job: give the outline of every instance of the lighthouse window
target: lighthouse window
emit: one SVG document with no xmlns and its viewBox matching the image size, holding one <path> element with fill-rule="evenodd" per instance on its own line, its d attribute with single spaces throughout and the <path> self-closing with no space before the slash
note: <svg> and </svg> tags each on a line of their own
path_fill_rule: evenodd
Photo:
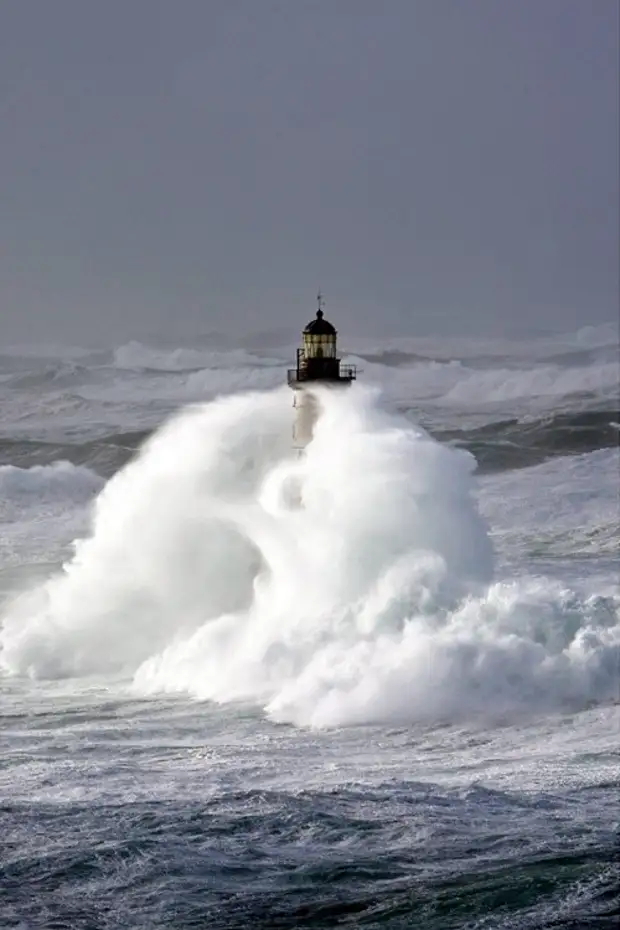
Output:
<svg viewBox="0 0 620 930">
<path fill-rule="evenodd" d="M 326 334 L 324 335 L 304 334 L 304 346 L 306 357 L 311 358 L 336 358 L 336 341 L 335 336 Z"/>
</svg>

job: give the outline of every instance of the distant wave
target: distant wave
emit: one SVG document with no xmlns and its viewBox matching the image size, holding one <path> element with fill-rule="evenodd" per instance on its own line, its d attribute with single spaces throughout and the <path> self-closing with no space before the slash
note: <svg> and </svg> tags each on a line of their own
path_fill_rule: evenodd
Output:
<svg viewBox="0 0 620 930">
<path fill-rule="evenodd" d="M 601 406 L 618 406 L 620 366 L 618 358 L 602 356 L 598 361 L 579 365 L 526 360 L 515 357 L 508 359 L 481 356 L 466 359 L 423 360 L 419 357 L 399 352 L 379 355 L 367 353 L 346 356 L 346 362 L 358 365 L 362 372 L 360 381 L 380 386 L 400 407 L 429 404 L 452 416 L 462 410 L 481 412 L 503 409 L 503 416 L 521 414 L 528 408 L 532 411 L 552 410 L 591 406 L 596 397 Z"/>
<path fill-rule="evenodd" d="M 96 492 L 101 491 L 102 479 L 89 468 L 77 466 L 67 461 L 58 460 L 49 465 L 35 465 L 27 468 L 10 465 L 0 465 L 0 498 L 5 500 L 24 499 L 32 500 L 36 504 L 40 504 L 47 498 L 68 495 L 81 500 L 88 500 Z"/>
<path fill-rule="evenodd" d="M 466 369 L 455 385 L 446 392 L 441 399 L 443 403 L 458 407 L 463 405 L 483 407 L 490 404 L 502 404 L 538 400 L 557 403 L 561 399 L 576 397 L 580 395 L 602 395 L 618 398 L 619 363 L 612 363 L 577 367 L 541 366 L 529 369 L 493 369 L 482 372 Z"/>
<path fill-rule="evenodd" d="M 5 387 L 15 391 L 20 390 L 35 390 L 39 388 L 46 388 L 59 389 L 77 386 L 86 383 L 91 379 L 93 369 L 72 363 L 47 364 L 44 368 L 17 372 L 5 377 L 3 381 Z"/>
<path fill-rule="evenodd" d="M 361 351 L 357 353 L 357 357 L 365 362 L 394 368 L 411 367 L 426 363 L 448 365 L 462 365 L 464 369 L 483 370 L 531 370 L 531 365 L 524 368 L 525 359 L 518 355 L 504 354 L 496 352 L 470 355 L 465 359 L 456 354 L 452 357 L 446 357 L 393 348 L 373 352 Z M 558 349 L 548 349 L 533 359 L 538 367 L 543 363 L 556 369 L 568 368 L 579 369 L 592 365 L 613 364 L 619 365 L 619 349 L 617 344 L 599 346 L 573 347 Z"/>
<path fill-rule="evenodd" d="M 101 438 L 79 442 L 49 442 L 25 439 L 0 438 L 0 466 L 11 465 L 21 468 L 31 468 L 35 466 L 47 466 L 59 461 L 67 461 L 76 466 L 85 466 L 108 478 L 129 461 L 152 432 L 149 429 L 122 433 L 112 433 Z"/>
<path fill-rule="evenodd" d="M 118 369 L 163 372 L 199 371 L 206 368 L 213 369 L 226 369 L 244 367 L 268 367 L 285 364 L 281 358 L 269 358 L 249 353 L 243 349 L 223 350 L 200 348 L 157 349 L 138 342 L 132 341 L 116 349 L 113 354 L 113 365 Z"/>
<path fill-rule="evenodd" d="M 437 361 L 431 356 L 418 354 L 414 352 L 407 352 L 395 349 L 391 350 L 385 350 L 374 353 L 359 353 L 358 357 L 367 362 L 384 365 L 388 367 L 397 367 L 410 366 L 422 362 L 433 362 Z"/>
<path fill-rule="evenodd" d="M 574 455 L 617 446 L 619 441 L 619 415 L 617 410 L 605 409 L 565 412 L 529 419 L 509 419 L 470 429 L 434 430 L 435 438 L 465 448 L 474 455 L 482 472 L 499 471 L 531 466 L 557 456 Z"/>
<path fill-rule="evenodd" d="M 619 349 L 617 345 L 609 345 L 601 347 L 571 349 L 543 356 L 546 361 L 559 365 L 570 367 L 577 367 L 591 364 L 612 363 L 618 365 L 619 359 Z"/>
</svg>

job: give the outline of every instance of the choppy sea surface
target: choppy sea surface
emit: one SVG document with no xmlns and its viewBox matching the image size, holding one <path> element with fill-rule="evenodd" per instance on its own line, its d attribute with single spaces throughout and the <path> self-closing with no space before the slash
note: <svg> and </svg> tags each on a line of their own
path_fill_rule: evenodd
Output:
<svg viewBox="0 0 620 930">
<path fill-rule="evenodd" d="M 283 381 L 296 347 L 258 343 L 237 348 L 209 339 L 174 348 L 131 343 L 111 349 L 15 346 L 0 351 L 0 928 L 88 930 L 179 928 L 616 928 L 619 919 L 620 677 L 618 332 L 612 325 L 534 341 L 349 340 L 344 358 L 364 370 L 353 389 L 319 394 L 321 413 L 313 441 L 301 459 L 291 452 L 292 401 Z"/>
</svg>

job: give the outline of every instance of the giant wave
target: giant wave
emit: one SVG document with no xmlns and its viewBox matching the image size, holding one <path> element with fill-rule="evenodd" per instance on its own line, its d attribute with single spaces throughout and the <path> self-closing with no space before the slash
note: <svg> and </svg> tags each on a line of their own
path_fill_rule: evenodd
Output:
<svg viewBox="0 0 620 930">
<path fill-rule="evenodd" d="M 315 437 L 303 458 L 294 458 L 290 449 L 290 399 L 284 391 L 233 396 L 184 411 L 151 437 L 138 457 L 110 480 L 96 500 L 91 536 L 76 543 L 74 556 L 57 576 L 10 604 L 2 620 L 0 663 L 7 673 L 47 677 L 126 673 L 138 692 L 183 692 L 214 701 L 248 700 L 262 705 L 273 718 L 312 726 L 341 725 L 371 720 L 435 719 L 490 712 L 506 714 L 614 698 L 620 642 L 617 601 L 611 597 L 588 597 L 543 580 L 506 582 L 494 577 L 492 546 L 472 493 L 474 460 L 468 453 L 442 445 L 401 416 L 384 411 L 375 391 L 358 387 L 342 394 L 325 394 Z"/>
</svg>

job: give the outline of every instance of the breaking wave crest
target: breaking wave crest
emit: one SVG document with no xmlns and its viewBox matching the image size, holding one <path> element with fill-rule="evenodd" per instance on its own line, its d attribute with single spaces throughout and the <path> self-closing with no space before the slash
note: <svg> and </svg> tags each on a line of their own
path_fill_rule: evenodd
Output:
<svg viewBox="0 0 620 930">
<path fill-rule="evenodd" d="M 473 458 L 466 452 L 443 446 L 403 418 L 383 411 L 375 392 L 357 387 L 348 392 L 320 394 L 321 414 L 312 444 L 301 459 L 290 454 L 291 401 L 284 391 L 228 397 L 184 412 L 151 437 L 139 456 L 109 481 L 96 501 L 91 537 L 75 543 L 75 554 L 59 575 L 13 602 L 5 613 L 0 634 L 0 663 L 7 672 L 42 677 L 72 676 L 123 671 L 132 675 L 133 687 L 142 693 L 181 692 L 216 701 L 247 700 L 262 705 L 274 719 L 319 727 L 380 720 L 438 719 L 492 711 L 504 714 L 615 698 L 620 636 L 617 602 L 611 598 L 587 598 L 543 580 L 505 583 L 494 578 L 491 544 L 472 494 Z"/>
</svg>

